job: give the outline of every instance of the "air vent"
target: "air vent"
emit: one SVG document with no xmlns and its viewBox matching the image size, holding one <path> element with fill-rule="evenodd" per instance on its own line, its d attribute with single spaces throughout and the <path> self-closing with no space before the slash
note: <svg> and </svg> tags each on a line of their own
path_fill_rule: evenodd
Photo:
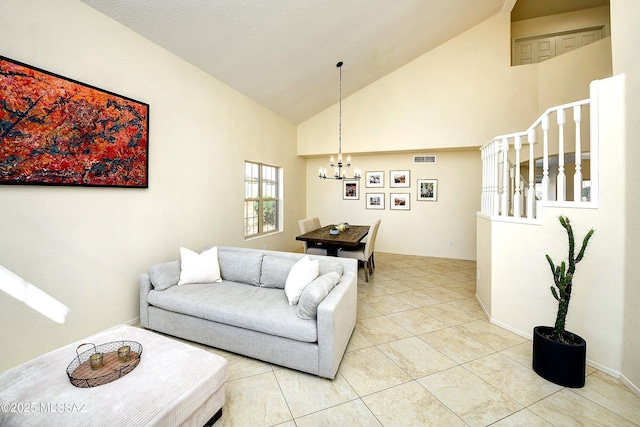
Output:
<svg viewBox="0 0 640 427">
<path fill-rule="evenodd" d="M 434 155 L 415 155 L 413 159 L 413 163 L 416 164 L 431 164 L 436 163 L 436 156 Z"/>
</svg>

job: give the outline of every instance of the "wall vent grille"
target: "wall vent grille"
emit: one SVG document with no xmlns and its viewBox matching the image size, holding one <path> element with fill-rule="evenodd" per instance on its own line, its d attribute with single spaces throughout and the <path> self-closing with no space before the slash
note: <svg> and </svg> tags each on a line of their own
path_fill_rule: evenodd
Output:
<svg viewBox="0 0 640 427">
<path fill-rule="evenodd" d="M 413 163 L 416 164 L 431 164 L 436 163 L 436 156 L 434 155 L 415 155 L 413 158 Z"/>
</svg>

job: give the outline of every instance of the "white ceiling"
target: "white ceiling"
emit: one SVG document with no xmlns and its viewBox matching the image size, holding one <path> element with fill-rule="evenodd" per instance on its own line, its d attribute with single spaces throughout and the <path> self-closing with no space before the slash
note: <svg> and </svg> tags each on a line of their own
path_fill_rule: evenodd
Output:
<svg viewBox="0 0 640 427">
<path fill-rule="evenodd" d="M 503 10 L 510 11 L 517 0 L 81 0 L 86 4 L 100 11 L 296 124 L 306 120 L 337 102 L 339 75 L 336 63 L 343 60 L 343 98 L 351 94 L 470 28 Z"/>
</svg>

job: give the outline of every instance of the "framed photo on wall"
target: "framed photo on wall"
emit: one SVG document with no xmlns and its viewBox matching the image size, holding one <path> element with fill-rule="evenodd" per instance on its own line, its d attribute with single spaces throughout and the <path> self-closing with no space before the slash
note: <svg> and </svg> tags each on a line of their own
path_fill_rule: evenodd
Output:
<svg viewBox="0 0 640 427">
<path fill-rule="evenodd" d="M 371 172 L 365 172 L 365 186 L 368 188 L 384 188 L 384 171 L 373 171 Z"/>
<path fill-rule="evenodd" d="M 366 209 L 385 210 L 385 193 L 366 193 Z"/>
<path fill-rule="evenodd" d="M 406 188 L 410 187 L 410 170 L 391 170 L 390 173 L 390 182 L 389 186 L 393 188 Z"/>
<path fill-rule="evenodd" d="M 410 193 L 390 193 L 390 210 L 410 210 Z"/>
<path fill-rule="evenodd" d="M 343 180 L 343 200 L 359 200 L 359 181 L 353 181 Z"/>
<path fill-rule="evenodd" d="M 437 201 L 437 179 L 417 179 L 417 186 L 418 189 L 417 194 L 417 201 Z"/>
</svg>

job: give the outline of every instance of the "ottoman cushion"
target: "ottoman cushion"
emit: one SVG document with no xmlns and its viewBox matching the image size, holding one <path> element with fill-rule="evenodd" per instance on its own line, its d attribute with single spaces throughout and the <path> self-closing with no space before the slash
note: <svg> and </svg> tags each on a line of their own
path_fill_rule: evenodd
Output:
<svg viewBox="0 0 640 427">
<path fill-rule="evenodd" d="M 143 329 L 124 325 L 119 325 L 46 354 L 0 374 L 0 402 L 30 403 L 32 411 L 0 412 L 0 425 L 19 425 L 42 426 L 58 425 L 73 426 L 101 425 L 115 426 L 178 425 L 189 419 L 207 402 L 210 410 L 212 396 L 218 395 L 218 409 L 222 407 L 224 400 L 224 386 L 227 376 L 227 362 L 224 358 L 200 349 Z M 138 341 L 143 347 L 141 360 L 138 366 L 127 375 L 112 382 L 91 388 L 77 388 L 70 383 L 66 369 L 76 355 L 75 350 L 79 344 L 89 342 L 99 345 L 118 340 Z"/>
</svg>

